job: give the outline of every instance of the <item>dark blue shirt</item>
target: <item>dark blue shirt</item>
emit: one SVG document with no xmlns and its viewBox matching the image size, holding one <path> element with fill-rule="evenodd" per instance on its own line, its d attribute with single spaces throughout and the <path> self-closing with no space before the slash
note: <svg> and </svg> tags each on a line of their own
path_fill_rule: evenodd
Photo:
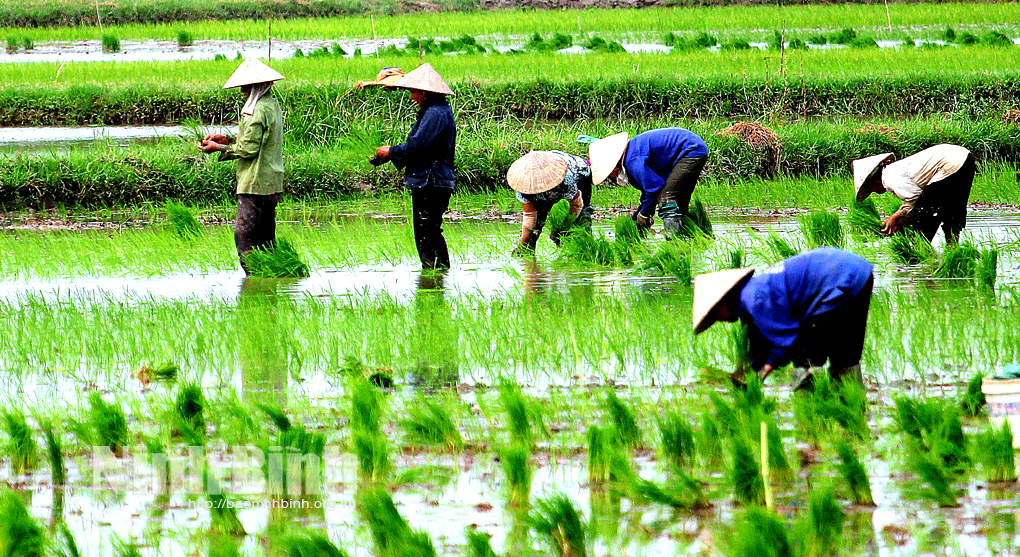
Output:
<svg viewBox="0 0 1020 557">
<path fill-rule="evenodd" d="M 818 248 L 794 256 L 769 267 L 749 279 L 740 294 L 740 319 L 752 329 L 752 365 L 757 371 L 767 364 L 781 368 L 791 360 L 786 351 L 794 344 L 802 324 L 808 320 L 840 306 L 862 290 L 872 273 L 873 265 L 858 255 L 834 248 Z M 762 343 L 755 347 L 756 333 L 760 333 Z"/>
<path fill-rule="evenodd" d="M 405 169 L 405 184 L 410 187 L 424 187 L 430 185 L 446 188 L 454 188 L 454 156 L 456 137 L 456 124 L 452 110 L 444 96 L 439 94 L 427 94 L 426 99 L 419 111 L 418 116 L 405 142 L 390 148 L 389 157 L 395 167 Z"/>
<path fill-rule="evenodd" d="M 708 156 L 708 149 L 704 140 L 694 132 L 678 127 L 673 127 L 647 131 L 637 135 L 628 142 L 623 164 L 629 183 L 642 192 L 639 211 L 643 215 L 653 215 L 659 195 L 672 169 L 680 159 L 684 158 Z"/>
</svg>

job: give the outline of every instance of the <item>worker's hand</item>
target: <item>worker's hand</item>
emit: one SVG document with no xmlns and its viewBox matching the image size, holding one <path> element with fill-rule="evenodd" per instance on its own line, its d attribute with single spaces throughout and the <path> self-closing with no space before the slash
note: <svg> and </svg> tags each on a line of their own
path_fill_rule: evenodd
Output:
<svg viewBox="0 0 1020 557">
<path fill-rule="evenodd" d="M 769 364 L 765 364 L 758 373 L 758 374 L 762 382 L 771 374 L 774 370 L 773 366 Z"/>
<path fill-rule="evenodd" d="M 636 211 L 634 218 L 637 224 L 638 230 L 647 230 L 651 228 L 654 222 L 654 215 L 648 216 L 642 214 Z"/>
<path fill-rule="evenodd" d="M 229 138 L 222 134 L 208 134 L 204 136 L 203 141 L 207 141 L 212 142 L 219 144 L 229 144 Z"/>
<path fill-rule="evenodd" d="M 198 145 L 198 149 L 204 153 L 212 153 L 225 150 L 225 147 L 222 145 L 213 141 L 203 140 Z"/>
<path fill-rule="evenodd" d="M 390 146 L 385 145 L 377 148 L 376 153 L 377 157 L 383 160 L 387 160 L 389 156 Z"/>
<path fill-rule="evenodd" d="M 887 218 L 881 231 L 883 233 L 891 235 L 897 232 L 902 228 L 901 215 L 895 213 Z"/>
</svg>

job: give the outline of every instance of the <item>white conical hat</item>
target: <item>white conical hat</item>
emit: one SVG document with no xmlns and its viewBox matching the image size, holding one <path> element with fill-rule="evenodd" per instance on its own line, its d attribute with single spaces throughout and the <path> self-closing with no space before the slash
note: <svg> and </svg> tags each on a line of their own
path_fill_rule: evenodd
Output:
<svg viewBox="0 0 1020 557">
<path fill-rule="evenodd" d="M 229 89 L 258 83 L 273 82 L 284 79 L 284 76 L 271 68 L 256 58 L 250 58 L 243 61 L 223 86 L 223 89 Z"/>
<path fill-rule="evenodd" d="M 855 160 L 852 163 L 855 194 L 857 201 L 862 201 L 871 193 L 869 189 L 862 187 L 865 182 L 879 166 L 894 157 L 892 153 L 881 154 Z"/>
<path fill-rule="evenodd" d="M 694 291 L 692 317 L 692 324 L 695 334 L 701 333 L 715 322 L 714 309 L 733 289 L 739 286 L 754 273 L 754 268 L 739 268 L 698 275 L 694 277 Z"/>
<path fill-rule="evenodd" d="M 530 151 L 530 152 L 516 160 L 511 166 L 507 174 L 507 182 L 513 190 L 525 194 L 535 194 L 545 192 L 561 184 L 567 172 L 567 164 L 562 157 L 548 151 Z"/>
<path fill-rule="evenodd" d="M 432 67 L 429 63 L 425 63 L 402 77 L 402 78 L 393 84 L 394 87 L 419 90 L 453 96 L 454 94 L 452 90 Z"/>
<path fill-rule="evenodd" d="M 629 140 L 629 135 L 626 131 L 600 139 L 589 144 L 589 155 L 594 185 L 600 184 L 605 181 L 622 158 Z"/>
</svg>

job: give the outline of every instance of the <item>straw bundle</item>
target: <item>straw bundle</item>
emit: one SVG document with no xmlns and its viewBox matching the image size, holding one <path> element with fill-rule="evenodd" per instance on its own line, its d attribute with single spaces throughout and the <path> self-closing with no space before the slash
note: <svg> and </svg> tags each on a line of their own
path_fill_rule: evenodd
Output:
<svg viewBox="0 0 1020 557">
<path fill-rule="evenodd" d="M 776 133 L 757 122 L 738 122 L 719 131 L 716 135 L 726 137 L 737 137 L 751 147 L 752 152 L 762 157 L 761 164 L 762 175 L 771 176 L 778 172 L 782 143 Z"/>
</svg>

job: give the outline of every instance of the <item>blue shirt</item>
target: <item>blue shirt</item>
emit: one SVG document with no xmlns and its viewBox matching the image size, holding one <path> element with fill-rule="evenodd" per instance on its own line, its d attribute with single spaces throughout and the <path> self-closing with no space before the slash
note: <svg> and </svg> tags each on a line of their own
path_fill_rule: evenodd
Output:
<svg viewBox="0 0 1020 557">
<path fill-rule="evenodd" d="M 456 139 L 456 124 L 452 110 L 444 95 L 428 93 L 405 143 L 390 147 L 389 156 L 395 167 L 405 169 L 405 184 L 410 187 L 424 187 L 429 185 L 445 188 L 454 188 L 454 155 Z"/>
<path fill-rule="evenodd" d="M 752 365 L 757 371 L 767 364 L 780 368 L 790 362 L 787 350 L 794 344 L 801 326 L 805 321 L 838 307 L 860 292 L 872 274 L 873 265 L 858 255 L 834 248 L 827 247 L 810 250 L 780 262 L 751 277 L 740 293 L 740 319 L 759 332 L 766 346 L 756 346 L 752 332 Z"/>
<path fill-rule="evenodd" d="M 644 215 L 652 215 L 660 193 L 672 169 L 680 159 L 685 158 L 708 156 L 708 149 L 704 140 L 696 134 L 683 128 L 675 127 L 646 131 L 629 140 L 623 160 L 623 166 L 631 185 L 642 191 L 639 212 Z"/>
</svg>

